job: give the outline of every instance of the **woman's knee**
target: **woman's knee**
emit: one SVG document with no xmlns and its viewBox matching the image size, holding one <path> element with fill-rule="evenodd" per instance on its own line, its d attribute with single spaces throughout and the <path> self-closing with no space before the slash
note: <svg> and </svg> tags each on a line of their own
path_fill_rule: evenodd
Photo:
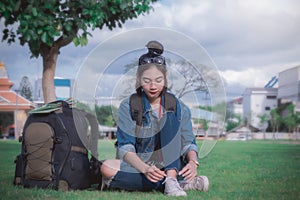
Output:
<svg viewBox="0 0 300 200">
<path fill-rule="evenodd" d="M 102 164 L 100 168 L 102 176 L 107 177 L 111 177 L 116 175 L 116 174 L 120 169 L 120 160 L 115 159 L 111 159 L 109 160 L 105 160 Z"/>
</svg>

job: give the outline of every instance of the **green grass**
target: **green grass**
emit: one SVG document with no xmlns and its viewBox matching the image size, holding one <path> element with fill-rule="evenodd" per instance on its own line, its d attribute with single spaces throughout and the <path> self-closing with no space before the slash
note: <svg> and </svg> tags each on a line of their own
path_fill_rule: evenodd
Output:
<svg viewBox="0 0 300 200">
<path fill-rule="evenodd" d="M 200 161 L 199 174 L 207 175 L 210 181 L 210 190 L 205 193 L 193 191 L 188 191 L 188 199 L 249 199 L 300 199 L 300 145 L 290 144 L 280 141 L 249 141 L 245 142 L 235 141 L 219 141 L 211 153 L 205 158 Z M 102 192 L 92 188 L 88 190 L 67 192 L 39 189 L 25 189 L 21 187 L 17 187 L 12 184 L 15 166 L 13 162 L 16 156 L 20 151 L 20 143 L 13 141 L 0 141 L 0 156 L 1 160 L 0 165 L 0 199 L 85 199 L 120 199 L 124 200 L 135 199 L 141 199 L 145 200 L 152 199 L 174 199 L 157 192 L 149 192 L 145 193 L 137 192 L 116 192 L 108 191 Z M 115 153 L 113 147 L 113 143 L 106 141 L 99 142 L 100 157 L 110 158 L 114 157 Z M 174 198 L 178 200 L 183 198 Z"/>
</svg>

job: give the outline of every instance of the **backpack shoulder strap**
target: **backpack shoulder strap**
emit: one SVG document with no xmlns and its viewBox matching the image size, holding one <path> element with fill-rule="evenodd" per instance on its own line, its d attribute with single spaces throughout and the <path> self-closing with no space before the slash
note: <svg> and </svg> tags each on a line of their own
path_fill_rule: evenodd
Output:
<svg viewBox="0 0 300 200">
<path fill-rule="evenodd" d="M 136 125 L 142 126 L 142 118 L 143 110 L 142 99 L 139 95 L 135 93 L 130 96 L 130 102 L 129 100 L 131 116 L 134 121 L 136 121 Z"/>
<path fill-rule="evenodd" d="M 142 124 L 143 106 L 142 103 L 142 97 L 138 95 L 135 93 L 130 96 L 130 108 L 131 116 L 134 121 L 136 121 L 136 125 L 137 125 L 141 126 Z M 176 98 L 173 94 L 167 93 L 165 93 L 165 110 L 168 111 L 172 111 L 176 114 L 177 109 L 176 108 Z"/>
<path fill-rule="evenodd" d="M 166 92 L 164 96 L 165 96 L 165 110 L 168 111 L 172 111 L 176 114 L 177 109 L 176 108 L 176 97 L 172 94 Z"/>
</svg>

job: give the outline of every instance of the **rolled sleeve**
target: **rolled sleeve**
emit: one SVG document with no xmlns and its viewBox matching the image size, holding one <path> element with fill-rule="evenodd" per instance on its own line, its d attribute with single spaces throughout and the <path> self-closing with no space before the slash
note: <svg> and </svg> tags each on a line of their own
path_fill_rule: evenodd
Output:
<svg viewBox="0 0 300 200">
<path fill-rule="evenodd" d="M 119 156 L 122 161 L 124 157 L 128 152 L 135 152 L 135 147 L 131 144 L 127 144 L 125 145 L 124 145 L 120 147 L 119 146 L 118 152 L 119 150 Z"/>
<path fill-rule="evenodd" d="M 117 131 L 118 151 L 121 160 L 123 158 L 127 152 L 136 152 L 135 147 L 136 140 L 135 135 L 135 121 L 132 120 L 129 107 L 129 100 L 128 98 L 124 100 L 123 100 L 118 111 L 118 124 L 117 122 L 118 127 Z"/>
<path fill-rule="evenodd" d="M 195 151 L 197 154 L 198 156 L 198 146 L 195 144 L 190 144 L 192 145 L 188 145 L 183 148 L 183 154 L 182 155 L 184 160 L 186 160 L 186 156 L 188 152 L 193 151 Z"/>
</svg>

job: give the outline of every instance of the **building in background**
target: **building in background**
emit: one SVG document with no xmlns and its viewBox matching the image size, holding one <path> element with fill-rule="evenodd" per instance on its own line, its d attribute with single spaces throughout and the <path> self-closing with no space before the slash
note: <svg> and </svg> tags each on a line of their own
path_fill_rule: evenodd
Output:
<svg viewBox="0 0 300 200">
<path fill-rule="evenodd" d="M 10 137 L 19 138 L 28 115 L 29 111 L 34 108 L 32 102 L 26 99 L 17 93 L 20 91 L 15 91 L 11 90 L 13 83 L 9 80 L 4 63 L 0 61 L 0 126 L 1 130 L 0 130 L 2 137 Z"/>
<path fill-rule="evenodd" d="M 228 110 L 231 112 L 228 114 L 232 113 L 238 115 L 242 117 L 243 115 L 243 99 L 242 97 L 238 97 L 233 99 L 228 102 L 227 103 L 227 110 Z"/>
<path fill-rule="evenodd" d="M 269 115 L 271 110 L 276 108 L 284 104 L 289 103 L 293 103 L 295 106 L 295 111 L 300 112 L 300 65 L 295 67 L 279 72 L 278 79 L 278 88 L 268 87 L 275 85 L 272 83 L 277 83 L 277 79 L 273 77 L 271 81 L 263 88 L 249 88 L 245 89 L 243 96 L 243 117 L 248 121 L 251 126 L 260 130 L 262 125 L 259 117 L 265 114 Z"/>
<path fill-rule="evenodd" d="M 278 94 L 278 98 L 279 104 L 292 103 L 295 105 L 295 109 L 300 112 L 300 65 L 293 68 L 288 69 L 279 73 L 279 81 Z"/>
<path fill-rule="evenodd" d="M 246 88 L 243 95 L 243 117 L 252 128 L 260 130 L 262 127 L 260 116 L 266 114 L 269 116 L 271 110 L 277 108 L 277 96 L 278 88 Z"/>
</svg>

